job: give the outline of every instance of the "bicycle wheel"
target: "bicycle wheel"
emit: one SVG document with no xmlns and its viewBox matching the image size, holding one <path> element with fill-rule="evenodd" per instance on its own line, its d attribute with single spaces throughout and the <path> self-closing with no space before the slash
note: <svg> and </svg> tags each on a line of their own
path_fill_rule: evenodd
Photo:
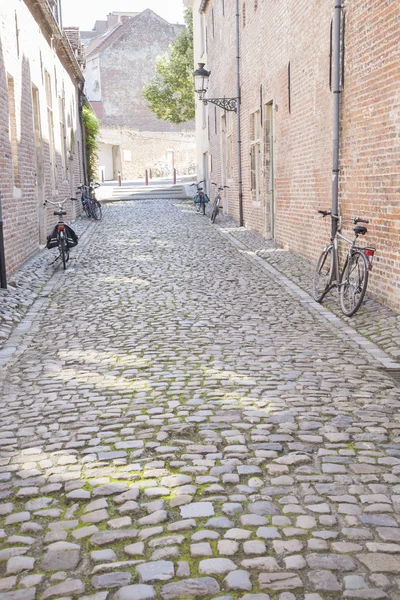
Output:
<svg viewBox="0 0 400 600">
<path fill-rule="evenodd" d="M 346 316 L 350 317 L 354 315 L 360 307 L 363 301 L 367 289 L 369 272 L 369 262 L 363 252 L 359 251 L 355 251 L 348 261 L 343 273 L 340 288 L 340 302 L 342 311 Z"/>
<path fill-rule="evenodd" d="M 60 258 L 61 258 L 64 270 L 66 270 L 68 259 L 69 261 L 69 250 L 64 235 L 61 235 L 63 236 L 59 238 L 59 246 Z"/>
<path fill-rule="evenodd" d="M 313 298 L 320 304 L 328 292 L 332 278 L 333 272 L 334 256 L 333 247 L 329 245 L 322 253 L 319 259 L 315 270 L 313 282 Z"/>
<path fill-rule="evenodd" d="M 211 216 L 211 222 L 214 223 L 215 223 L 216 217 L 218 216 L 219 210 L 219 201 L 217 198 L 214 203 L 214 204 Z"/>
<path fill-rule="evenodd" d="M 82 199 L 82 203 L 84 211 L 87 217 L 90 218 L 91 216 L 90 210 L 89 208 L 87 199 Z"/>
<path fill-rule="evenodd" d="M 97 220 L 97 209 L 95 201 L 92 197 L 89 201 L 89 205 L 91 216 L 93 219 Z"/>
<path fill-rule="evenodd" d="M 95 207 L 96 217 L 95 218 L 100 221 L 102 220 L 102 208 L 101 203 L 97 200 L 95 200 L 94 203 Z"/>
</svg>

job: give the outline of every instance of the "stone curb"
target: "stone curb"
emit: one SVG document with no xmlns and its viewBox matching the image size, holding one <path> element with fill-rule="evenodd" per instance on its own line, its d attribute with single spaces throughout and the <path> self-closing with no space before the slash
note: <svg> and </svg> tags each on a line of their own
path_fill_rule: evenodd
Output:
<svg viewBox="0 0 400 600">
<path fill-rule="evenodd" d="M 278 270 L 273 267 L 263 259 L 254 251 L 249 250 L 245 244 L 238 240 L 224 227 L 217 226 L 216 230 L 232 244 L 251 261 L 258 264 L 266 271 L 277 281 L 287 288 L 291 295 L 299 297 L 302 304 L 311 312 L 318 315 L 319 318 L 327 321 L 331 329 L 335 330 L 343 340 L 351 342 L 355 344 L 367 354 L 373 364 L 386 369 L 400 369 L 400 363 L 395 362 L 390 356 L 375 344 L 360 334 L 334 314 L 323 306 L 317 303 L 311 296 Z"/>
<path fill-rule="evenodd" d="M 50 293 L 55 291 L 64 283 L 66 275 L 73 272 L 71 268 L 65 272 L 57 270 L 47 282 L 39 295 L 5 343 L 2 349 L 0 349 L 0 385 L 5 379 L 7 366 L 15 363 L 28 346 L 30 338 L 38 328 L 37 324 L 49 301 L 49 297 Z M 98 222 L 93 222 L 87 228 L 80 238 L 77 251 L 72 258 L 77 258 L 81 257 L 87 247 Z"/>
</svg>

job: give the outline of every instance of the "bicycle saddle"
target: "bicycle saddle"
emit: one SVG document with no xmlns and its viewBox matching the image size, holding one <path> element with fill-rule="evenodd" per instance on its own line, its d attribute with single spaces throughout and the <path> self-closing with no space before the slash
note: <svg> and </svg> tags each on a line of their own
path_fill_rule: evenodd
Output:
<svg viewBox="0 0 400 600">
<path fill-rule="evenodd" d="M 58 216 L 66 215 L 67 213 L 66 211 L 60 210 L 59 211 L 55 211 L 54 210 L 53 215 Z"/>
<path fill-rule="evenodd" d="M 365 235 L 367 232 L 367 228 L 362 226 L 357 226 L 353 229 L 357 236 L 358 235 Z"/>
</svg>

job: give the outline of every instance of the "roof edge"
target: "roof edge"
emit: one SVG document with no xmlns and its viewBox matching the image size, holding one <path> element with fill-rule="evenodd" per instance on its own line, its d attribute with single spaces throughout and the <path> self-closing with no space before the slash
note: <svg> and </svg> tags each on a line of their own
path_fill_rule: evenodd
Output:
<svg viewBox="0 0 400 600">
<path fill-rule="evenodd" d="M 38 11 L 43 21 L 48 33 L 51 37 L 55 39 L 55 49 L 58 57 L 72 76 L 80 83 L 84 83 L 84 77 L 82 71 L 76 58 L 70 43 L 65 34 L 63 33 L 55 19 L 47 0 L 24 0 L 25 3 L 31 11 L 34 17 Z"/>
<path fill-rule="evenodd" d="M 200 5 L 199 10 L 200 13 L 204 12 L 208 4 L 209 0 L 202 0 Z"/>
</svg>

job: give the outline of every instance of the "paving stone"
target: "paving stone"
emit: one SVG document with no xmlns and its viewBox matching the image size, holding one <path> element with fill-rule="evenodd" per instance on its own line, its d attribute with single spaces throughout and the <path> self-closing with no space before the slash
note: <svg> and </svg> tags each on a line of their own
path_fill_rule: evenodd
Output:
<svg viewBox="0 0 400 600">
<path fill-rule="evenodd" d="M 181 507 L 180 510 L 182 518 L 197 518 L 208 517 L 214 515 L 214 508 L 211 502 L 197 502 Z"/>
<path fill-rule="evenodd" d="M 98 575 L 91 578 L 91 583 L 94 588 L 97 589 L 105 588 L 110 589 L 116 588 L 122 586 L 128 586 L 131 580 L 132 576 L 130 572 L 121 572 L 115 571 L 115 572 Z"/>
<path fill-rule="evenodd" d="M 199 563 L 199 573 L 207 575 L 217 574 L 218 575 L 226 573 L 237 569 L 238 568 L 232 560 L 224 558 L 213 558 L 204 560 Z"/>
<path fill-rule="evenodd" d="M 286 573 L 282 572 L 280 573 L 261 573 L 258 578 L 259 585 L 261 589 L 267 589 L 277 591 L 288 589 L 296 589 L 304 587 L 302 581 L 296 573 Z"/>
<path fill-rule="evenodd" d="M 308 576 L 311 585 L 314 589 L 319 590 L 325 592 L 333 592 L 341 590 L 341 586 L 337 578 L 332 572 L 324 570 L 319 570 L 317 571 L 309 571 Z"/>
<path fill-rule="evenodd" d="M 208 596 L 218 593 L 220 589 L 218 582 L 214 578 L 208 577 L 198 577 L 200 578 L 188 579 L 164 585 L 161 589 L 161 596 L 163 600 L 173 600 L 176 598 L 201 597 Z"/>
<path fill-rule="evenodd" d="M 59 597 L 71 595 L 79 595 L 83 594 L 85 590 L 85 586 L 83 582 L 77 579 L 69 579 L 59 584 L 50 587 L 45 590 L 42 595 L 43 599 L 59 596 Z"/>
<path fill-rule="evenodd" d="M 149 562 L 137 566 L 136 569 L 139 574 L 140 582 L 143 583 L 158 581 L 163 581 L 168 580 L 174 577 L 174 564 L 170 561 L 161 560 L 159 561 Z"/>
<path fill-rule="evenodd" d="M 137 584 L 120 588 L 114 595 L 114 600 L 151 600 L 156 598 L 156 593 L 155 589 L 151 586 L 143 584 Z"/>
<path fill-rule="evenodd" d="M 35 558 L 31 557 L 23 556 L 17 556 L 9 559 L 7 563 L 7 574 L 19 573 L 23 571 L 29 571 L 33 569 L 35 564 Z"/>
<path fill-rule="evenodd" d="M 356 555 L 357 559 L 368 568 L 371 572 L 379 572 L 386 573 L 384 572 L 399 573 L 400 571 L 400 558 L 396 556 L 392 556 L 384 553 L 372 553 L 370 554 L 360 554 Z"/>
<path fill-rule="evenodd" d="M 53 550 L 55 551 L 50 551 L 43 555 L 39 566 L 40 570 L 47 572 L 62 570 L 62 569 L 69 570 L 75 570 L 78 565 L 80 561 L 80 550 L 71 550 L 67 551 L 57 550 Z"/>
<path fill-rule="evenodd" d="M 225 578 L 224 581 L 224 586 L 229 590 L 252 590 L 252 585 L 250 579 L 250 575 L 247 571 L 241 570 L 231 571 Z"/>
</svg>

